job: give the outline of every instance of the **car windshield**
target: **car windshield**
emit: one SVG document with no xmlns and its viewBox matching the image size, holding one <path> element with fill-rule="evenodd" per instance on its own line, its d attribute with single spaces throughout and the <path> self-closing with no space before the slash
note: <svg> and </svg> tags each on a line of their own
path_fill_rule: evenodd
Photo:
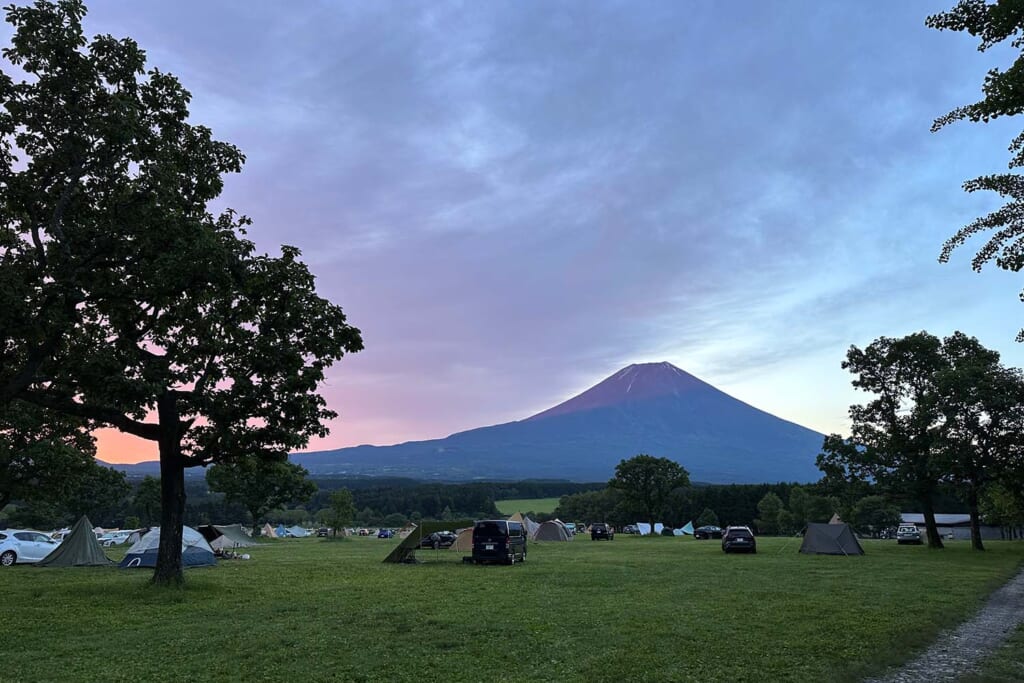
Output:
<svg viewBox="0 0 1024 683">
<path fill-rule="evenodd" d="M 737 537 L 748 538 L 752 537 L 752 535 L 749 531 L 740 529 L 741 530 L 733 530 L 729 532 L 729 536 L 735 538 Z"/>
<path fill-rule="evenodd" d="M 474 535 L 491 537 L 496 536 L 502 536 L 506 535 L 506 527 L 504 523 L 493 521 L 489 521 L 487 522 L 478 522 L 475 526 Z"/>
</svg>

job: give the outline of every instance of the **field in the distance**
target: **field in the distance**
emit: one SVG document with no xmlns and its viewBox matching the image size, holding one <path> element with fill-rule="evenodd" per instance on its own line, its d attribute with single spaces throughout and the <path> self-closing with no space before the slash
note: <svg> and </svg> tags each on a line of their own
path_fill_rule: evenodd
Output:
<svg viewBox="0 0 1024 683">
<path fill-rule="evenodd" d="M 560 499 L 556 497 L 554 498 L 516 499 L 509 499 L 496 501 L 495 504 L 499 511 L 504 515 L 511 515 L 517 512 L 524 512 L 549 513 L 553 512 L 558 505 Z"/>
<path fill-rule="evenodd" d="M 0 571 L 0 590 L 5 606 L 0 628 L 4 651 L 0 680 L 153 681 L 208 680 L 415 681 L 811 681 L 852 680 L 912 655 L 947 626 L 968 616 L 988 593 L 1011 576 L 1024 558 L 1024 542 L 993 542 L 986 553 L 972 553 L 965 542 L 952 543 L 944 552 L 868 540 L 864 557 L 799 556 L 799 539 L 760 539 L 757 556 L 724 556 L 715 541 L 617 536 L 614 542 L 531 543 L 527 562 L 513 566 L 475 566 L 461 563 L 462 552 L 420 550 L 421 565 L 385 565 L 380 562 L 395 542 L 373 538 L 283 540 L 252 548 L 250 561 L 221 561 L 217 567 L 188 570 L 186 590 L 155 589 L 148 585 L 149 570 L 8 568 Z"/>
</svg>

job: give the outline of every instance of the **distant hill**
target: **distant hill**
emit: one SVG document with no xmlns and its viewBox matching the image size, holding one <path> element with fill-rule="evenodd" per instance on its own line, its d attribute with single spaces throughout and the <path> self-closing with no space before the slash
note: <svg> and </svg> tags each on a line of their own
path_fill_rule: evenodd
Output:
<svg viewBox="0 0 1024 683">
<path fill-rule="evenodd" d="M 713 483 L 808 482 L 821 477 L 813 462 L 825 435 L 773 416 L 734 398 L 667 362 L 630 365 L 575 397 L 524 420 L 456 433 L 445 438 L 386 446 L 360 446 L 291 456 L 314 475 L 356 475 L 401 476 L 423 479 L 458 480 L 570 479 L 576 481 L 601 481 L 610 478 L 618 461 L 642 453 L 673 458 L 687 468 L 693 480 Z"/>
</svg>

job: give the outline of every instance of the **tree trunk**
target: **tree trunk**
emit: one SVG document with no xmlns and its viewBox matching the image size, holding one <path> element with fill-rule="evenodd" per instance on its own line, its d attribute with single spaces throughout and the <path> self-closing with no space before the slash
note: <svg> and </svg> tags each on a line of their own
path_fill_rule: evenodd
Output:
<svg viewBox="0 0 1024 683">
<path fill-rule="evenodd" d="M 970 517 L 970 526 L 972 549 L 982 551 L 985 549 L 981 538 L 978 487 L 972 486 L 968 495 L 968 501 Z"/>
<path fill-rule="evenodd" d="M 923 511 L 929 548 L 938 549 L 945 548 L 937 529 L 935 518 L 934 507 L 930 493 L 926 493 L 920 497 Z"/>
<path fill-rule="evenodd" d="M 184 483 L 184 462 L 181 451 L 181 434 L 176 395 L 172 392 L 165 392 L 158 400 L 158 413 L 160 428 L 159 445 L 161 482 L 161 529 L 156 568 L 152 580 L 156 585 L 181 586 L 184 582 L 182 559 L 183 514 L 186 497 Z"/>
</svg>

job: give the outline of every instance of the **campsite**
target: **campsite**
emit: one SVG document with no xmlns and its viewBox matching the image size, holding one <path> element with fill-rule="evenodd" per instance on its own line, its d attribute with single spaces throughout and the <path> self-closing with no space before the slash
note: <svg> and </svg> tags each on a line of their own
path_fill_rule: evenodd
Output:
<svg viewBox="0 0 1024 683">
<path fill-rule="evenodd" d="M 113 567 L 50 569 L 19 565 L 0 573 L 0 590 L 10 606 L 0 629 L 0 638 L 19 645 L 5 656 L 4 680 L 45 680 L 72 665 L 78 680 L 180 680 L 183 671 L 203 671 L 209 680 L 481 680 L 480 661 L 501 669 L 509 680 L 554 680 L 851 681 L 876 672 L 935 638 L 942 629 L 965 618 L 1024 561 L 1024 547 L 1015 542 L 993 542 L 988 553 L 971 553 L 968 543 L 950 543 L 942 554 L 889 541 L 862 540 L 865 556 L 801 555 L 799 538 L 761 538 L 758 555 L 723 555 L 718 543 L 683 538 L 622 536 L 614 542 L 530 543 L 529 561 L 512 567 L 463 565 L 461 551 L 419 550 L 420 565 L 383 564 L 382 560 L 398 541 L 362 537 L 334 540 L 307 538 L 263 541 L 248 549 L 251 561 L 219 561 L 215 567 L 189 568 L 186 590 L 160 591 L 149 584 L 149 573 Z M 113 644 L 131 656 L 116 661 L 109 656 Z M 126 547 L 105 550 L 111 559 L 119 561 Z M 494 648 L 499 640 L 517 647 Z"/>
</svg>

